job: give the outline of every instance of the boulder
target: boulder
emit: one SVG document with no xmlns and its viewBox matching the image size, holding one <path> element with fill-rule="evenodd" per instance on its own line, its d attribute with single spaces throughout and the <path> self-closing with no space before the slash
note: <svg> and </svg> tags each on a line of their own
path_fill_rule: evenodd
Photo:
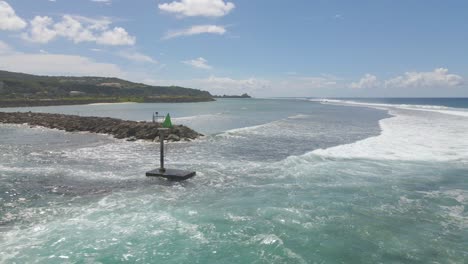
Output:
<svg viewBox="0 0 468 264">
<path fill-rule="evenodd" d="M 180 141 L 180 137 L 174 134 L 170 134 L 167 138 L 168 141 Z"/>
</svg>

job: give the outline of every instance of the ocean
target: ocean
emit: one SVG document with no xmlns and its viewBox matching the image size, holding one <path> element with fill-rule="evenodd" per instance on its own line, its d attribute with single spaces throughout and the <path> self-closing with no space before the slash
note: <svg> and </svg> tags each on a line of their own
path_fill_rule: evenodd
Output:
<svg viewBox="0 0 468 264">
<path fill-rule="evenodd" d="M 167 143 L 167 167 L 196 170 L 197 176 L 185 182 L 176 183 L 145 177 L 145 172 L 158 167 L 160 145 L 146 141 L 129 142 L 98 134 L 66 132 L 23 125 L 0 125 L 0 263 L 467 263 L 468 253 L 468 99 L 348 99 L 297 98 L 293 99 L 220 99 L 216 102 L 175 104 L 106 104 L 0 109 L 4 111 L 30 111 L 113 117 L 132 120 L 151 120 L 153 112 L 170 113 L 174 123 L 186 125 L 206 135 L 196 141 Z"/>
</svg>

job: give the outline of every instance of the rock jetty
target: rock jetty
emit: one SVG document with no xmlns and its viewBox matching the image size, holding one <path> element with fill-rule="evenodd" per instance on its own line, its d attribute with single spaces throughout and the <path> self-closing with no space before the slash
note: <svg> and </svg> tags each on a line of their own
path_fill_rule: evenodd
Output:
<svg viewBox="0 0 468 264">
<path fill-rule="evenodd" d="M 113 118 L 103 117 L 92 117 L 71 115 L 43 113 L 25 112 L 0 112 L 0 123 L 23 124 L 27 124 L 31 126 L 40 126 L 48 128 L 63 130 L 70 132 L 78 132 L 83 131 L 95 133 L 100 133 L 112 135 L 116 138 L 121 139 L 136 140 L 140 139 L 144 140 L 159 141 L 159 134 L 157 128 L 161 127 L 160 123 L 130 121 Z M 174 125 L 166 134 L 167 141 L 190 141 L 203 135 L 183 125 Z"/>
</svg>

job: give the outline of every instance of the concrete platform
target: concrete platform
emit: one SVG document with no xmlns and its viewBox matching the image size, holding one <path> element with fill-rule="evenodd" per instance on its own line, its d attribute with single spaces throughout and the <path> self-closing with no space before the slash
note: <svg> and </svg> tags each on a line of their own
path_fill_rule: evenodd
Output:
<svg viewBox="0 0 468 264">
<path fill-rule="evenodd" d="M 157 169 L 150 171 L 146 172 L 146 176 L 151 177 L 162 177 L 167 179 L 171 181 L 181 181 L 186 180 L 196 175 L 196 172 L 173 169 L 167 169 L 163 172 L 162 172 L 158 169 Z"/>
</svg>

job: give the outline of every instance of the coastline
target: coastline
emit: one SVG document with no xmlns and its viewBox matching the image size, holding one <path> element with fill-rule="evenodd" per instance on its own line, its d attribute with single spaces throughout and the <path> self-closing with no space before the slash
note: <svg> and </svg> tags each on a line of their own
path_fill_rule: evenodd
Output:
<svg viewBox="0 0 468 264">
<path fill-rule="evenodd" d="M 27 124 L 31 126 L 39 126 L 54 129 L 63 130 L 69 132 L 86 132 L 108 134 L 113 136 L 118 139 L 126 139 L 130 141 L 140 140 L 159 141 L 159 133 L 157 129 L 161 127 L 161 123 L 143 122 L 132 121 L 106 117 L 97 117 L 57 114 L 26 112 L 0 112 L 0 124 Z M 191 141 L 203 135 L 183 125 L 174 125 L 165 136 L 168 141 Z"/>
<path fill-rule="evenodd" d="M 210 97 L 191 97 L 181 96 L 179 97 L 132 97 L 126 98 L 116 97 L 94 98 L 75 98 L 47 99 L 20 99 L 0 100 L 0 108 L 21 107 L 50 106 L 71 105 L 101 104 L 124 103 L 187 103 L 206 102 L 215 101 L 215 99 Z"/>
</svg>

